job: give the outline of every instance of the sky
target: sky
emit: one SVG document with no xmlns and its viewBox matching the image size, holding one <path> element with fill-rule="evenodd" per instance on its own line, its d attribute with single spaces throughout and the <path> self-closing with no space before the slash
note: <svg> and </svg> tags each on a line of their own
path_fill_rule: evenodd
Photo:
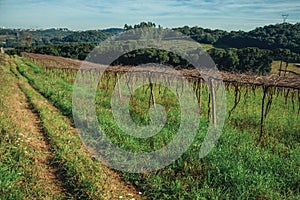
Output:
<svg viewBox="0 0 300 200">
<path fill-rule="evenodd" d="M 50 0 L 46 1 L 38 0 L 0 0 L 0 27 L 13 28 L 32 28 L 36 29 L 43 28 L 68 28 L 72 30 L 82 30 L 103 29 L 113 27 L 123 28 L 125 24 L 137 24 L 143 21 L 150 21 L 168 28 L 187 26 L 195 26 L 214 29 L 231 30 L 251 30 L 257 27 L 282 22 L 282 14 L 289 14 L 287 22 L 293 23 L 300 22 L 300 0 L 190 0 L 105 0 Z"/>
</svg>

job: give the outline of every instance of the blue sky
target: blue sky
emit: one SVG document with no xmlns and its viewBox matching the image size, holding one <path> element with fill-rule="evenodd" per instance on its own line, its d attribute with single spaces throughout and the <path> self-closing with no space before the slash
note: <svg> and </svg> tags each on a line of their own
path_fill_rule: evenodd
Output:
<svg viewBox="0 0 300 200">
<path fill-rule="evenodd" d="M 186 25 L 217 29 L 232 30 L 250 30 L 263 25 L 281 23 L 282 19 L 281 14 L 289 13 L 288 22 L 293 23 L 300 22 L 300 0 L 233 0 L 159 0 L 118 0 L 52 0 L 45 1 L 37 0 L 0 0 L 0 27 L 17 28 L 38 28 L 65 27 L 74 30 L 101 29 L 111 27 L 123 27 L 125 23 L 130 24 L 136 24 L 142 21 L 151 21 L 166 27 L 177 27 Z"/>
</svg>

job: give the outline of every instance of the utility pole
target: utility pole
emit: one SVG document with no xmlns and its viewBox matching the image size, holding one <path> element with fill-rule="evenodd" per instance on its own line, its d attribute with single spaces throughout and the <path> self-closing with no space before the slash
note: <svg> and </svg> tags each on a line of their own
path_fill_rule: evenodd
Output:
<svg viewBox="0 0 300 200">
<path fill-rule="evenodd" d="M 290 14 L 282 14 L 283 22 L 284 23 L 286 23 L 287 19 L 289 15 Z"/>
</svg>

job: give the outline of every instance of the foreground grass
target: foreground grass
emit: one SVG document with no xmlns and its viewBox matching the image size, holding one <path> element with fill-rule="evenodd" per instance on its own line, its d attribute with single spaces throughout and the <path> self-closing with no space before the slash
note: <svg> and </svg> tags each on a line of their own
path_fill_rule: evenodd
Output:
<svg viewBox="0 0 300 200">
<path fill-rule="evenodd" d="M 60 169 L 64 177 L 63 184 L 72 191 L 71 193 L 71 197 L 77 199 L 104 199 L 105 195 L 103 191 L 106 184 L 102 169 L 99 165 L 99 163 L 94 160 L 83 146 L 77 134 L 76 130 L 72 129 L 63 115 L 48 104 L 44 97 L 31 88 L 24 80 L 20 82 L 20 87 L 27 97 L 30 103 L 38 114 L 40 118 L 44 130 L 48 136 L 54 156 L 52 163 Z M 17 71 L 13 71 L 21 78 Z"/>
<path fill-rule="evenodd" d="M 37 199 L 54 198 L 53 194 L 51 194 L 44 190 L 43 185 L 40 181 L 37 175 L 39 168 L 34 162 L 35 156 L 35 150 L 25 141 L 24 134 L 27 130 L 23 127 L 19 127 L 16 122 L 17 118 L 14 116 L 16 111 L 10 107 L 14 104 L 18 104 L 20 100 L 16 94 L 21 92 L 17 86 L 17 78 L 11 73 L 10 68 L 9 58 L 1 55 L 0 62 L 0 118 L 0 199 Z M 58 194 L 54 197 L 58 199 L 65 197 L 65 194 Z"/>
<path fill-rule="evenodd" d="M 198 153 L 208 122 L 204 118 L 199 125 L 199 133 L 189 150 L 176 161 L 166 168 L 153 173 L 141 174 L 124 173 L 125 177 L 143 191 L 149 199 L 299 199 L 300 174 L 299 115 L 293 109 L 291 100 L 286 101 L 281 95 L 275 99 L 265 125 L 264 143 L 260 145 L 256 143 L 259 133 L 260 105 L 262 93 L 258 88 L 255 93 L 250 93 L 246 98 L 242 97 L 241 102 L 226 123 L 222 134 L 215 148 L 207 157 L 200 159 Z M 20 61 L 17 68 L 29 81 L 35 87 L 67 116 L 71 117 L 71 107 L 72 85 L 70 77 L 72 74 L 59 75 L 59 70 L 45 72 L 43 68 Z M 108 97 L 99 91 L 97 109 L 102 127 L 107 128 L 108 133 L 115 143 L 125 149 L 123 141 L 127 141 L 126 145 L 131 145 L 130 150 L 150 151 L 161 146 L 165 141 L 157 136 L 157 146 L 152 146 L 145 142 L 139 142 L 129 139 L 121 133 L 111 114 Z M 162 137 L 168 138 L 176 132 L 176 122 L 175 127 L 171 124 Z M 233 89 L 227 90 L 228 108 L 231 108 L 234 100 Z M 136 116 L 137 121 L 145 118 Z M 203 96 L 207 96 L 205 89 Z M 207 106 L 207 101 L 202 103 Z M 49 113 L 44 113 L 46 118 Z"/>
</svg>

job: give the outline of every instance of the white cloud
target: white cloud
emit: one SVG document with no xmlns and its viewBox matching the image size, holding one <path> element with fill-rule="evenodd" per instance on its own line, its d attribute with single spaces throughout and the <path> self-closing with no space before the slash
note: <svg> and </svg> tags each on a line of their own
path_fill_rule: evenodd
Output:
<svg viewBox="0 0 300 200">
<path fill-rule="evenodd" d="M 133 24 L 142 21 L 153 21 L 164 26 L 173 27 L 184 25 L 196 25 L 214 28 L 235 29 L 243 28 L 244 29 L 250 29 L 261 25 L 281 22 L 281 13 L 290 13 L 289 19 L 296 21 L 300 21 L 300 2 L 293 0 L 277 0 L 273 1 L 269 0 L 253 0 L 255 1 L 243 0 L 238 1 L 232 0 L 160 0 L 148 0 L 144 1 L 136 0 L 118 0 L 105 1 L 93 0 L 89 1 L 81 0 L 50 0 L 46 1 L 38 0 L 17 0 L 13 1 L 7 0 L 1 0 L 0 5 L 0 25 L 9 26 L 7 27 L 18 26 L 26 27 L 31 26 L 53 26 L 61 26 L 79 29 L 85 29 L 109 27 L 121 27 L 126 23 Z"/>
</svg>

